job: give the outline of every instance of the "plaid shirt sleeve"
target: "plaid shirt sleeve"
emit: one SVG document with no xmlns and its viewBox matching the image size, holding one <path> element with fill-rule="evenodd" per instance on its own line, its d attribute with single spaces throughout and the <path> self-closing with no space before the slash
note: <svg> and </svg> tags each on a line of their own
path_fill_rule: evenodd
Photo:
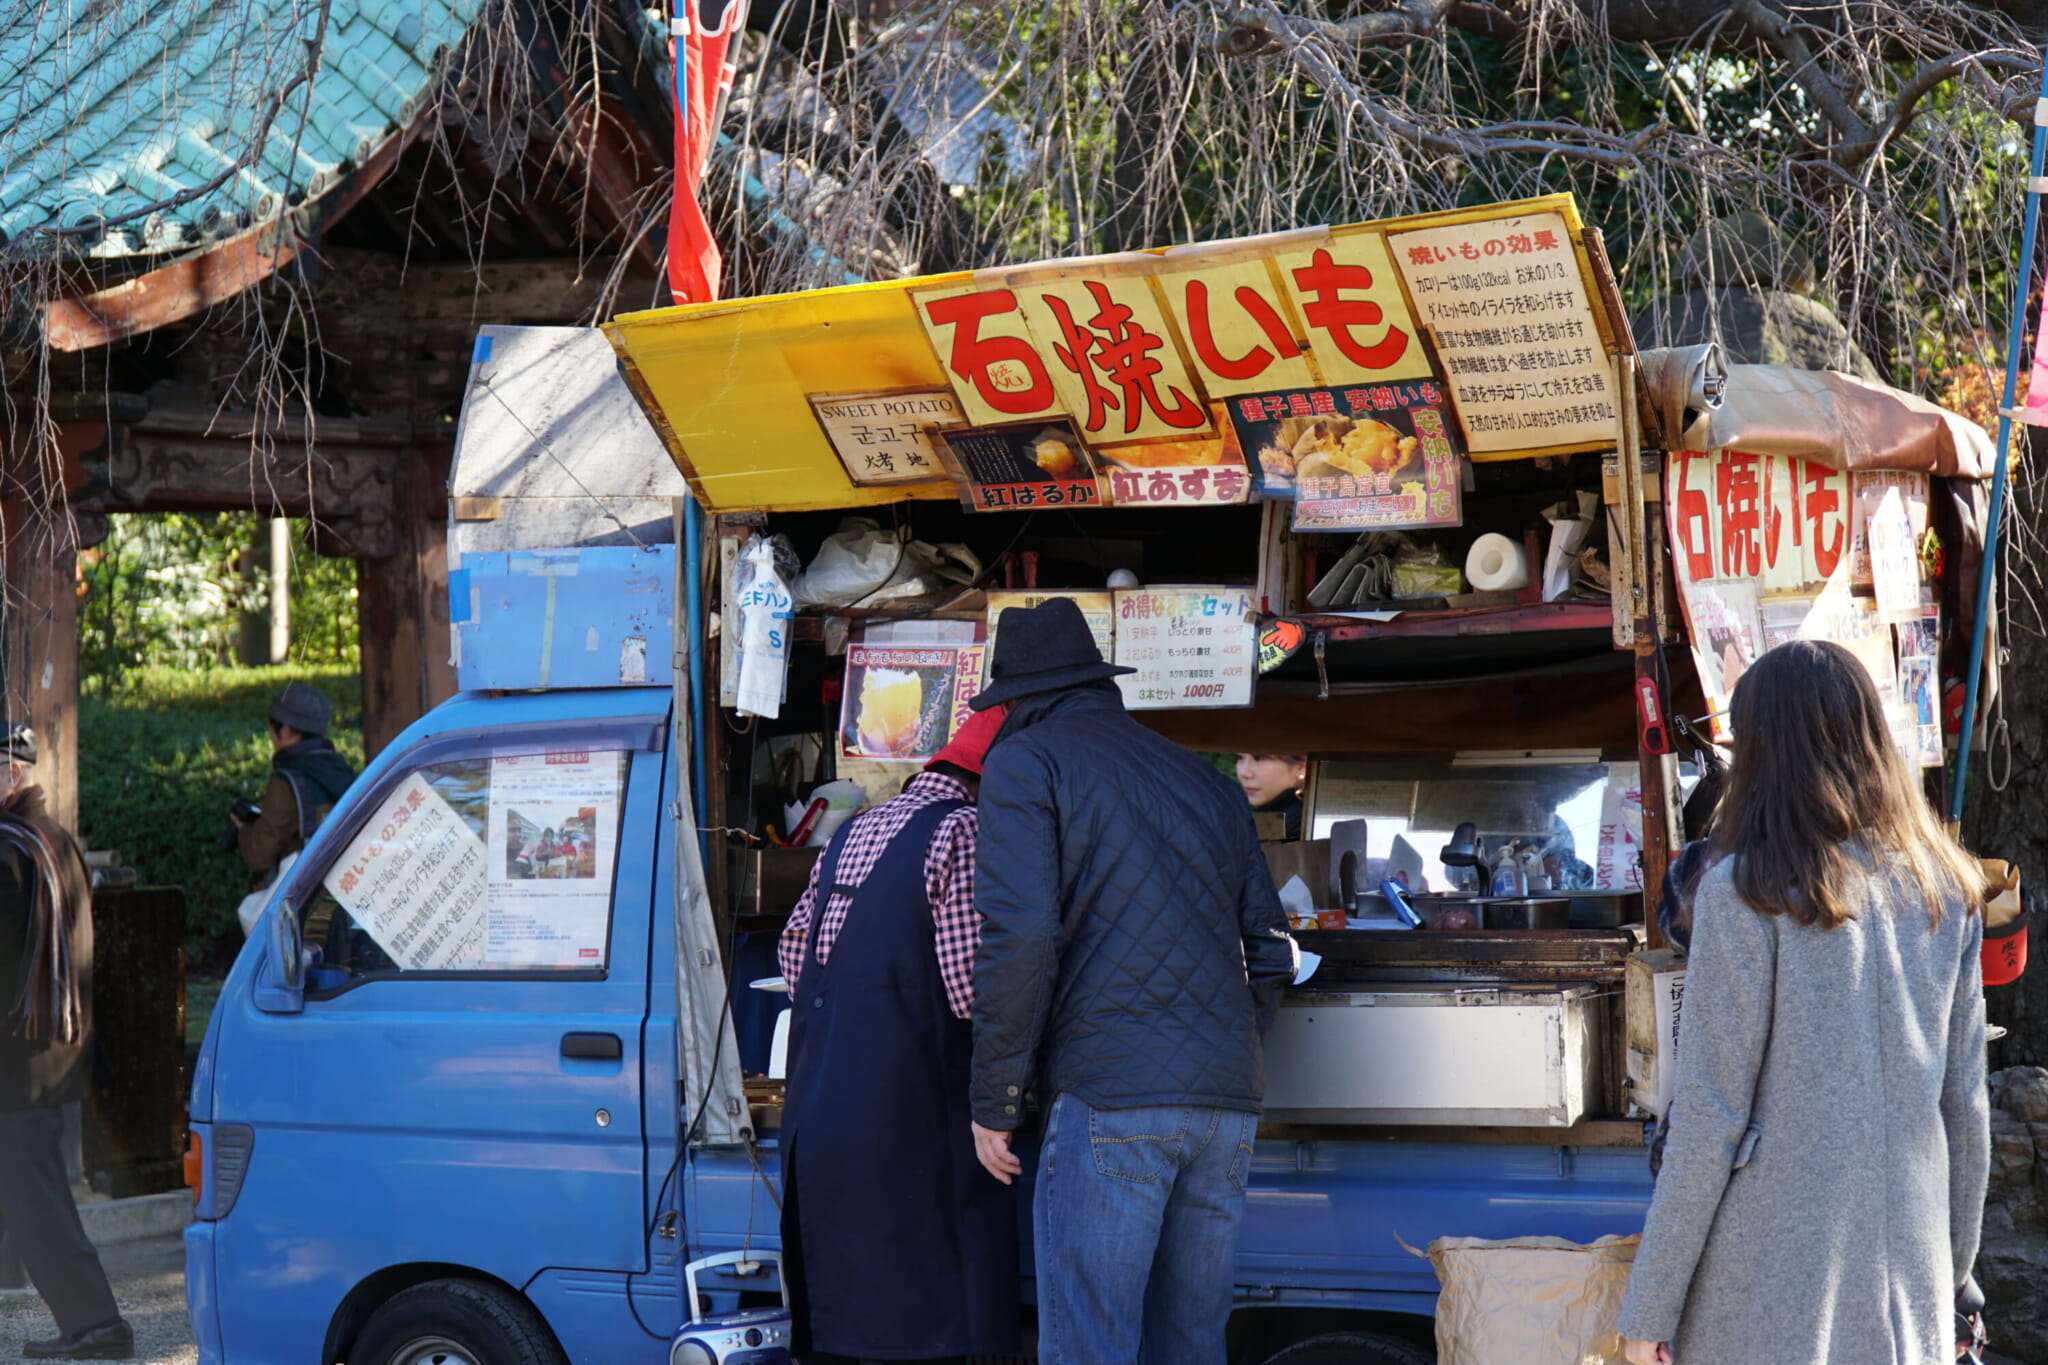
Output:
<svg viewBox="0 0 2048 1365">
<path fill-rule="evenodd" d="M 937 957 L 952 1013 L 962 1019 L 970 1018 L 973 999 L 973 963 L 981 938 L 982 920 L 974 904 L 979 815 L 971 805 L 948 816 L 935 833 L 926 853 L 926 886 L 933 913 Z"/>
<path fill-rule="evenodd" d="M 806 889 L 790 914 L 778 942 L 778 964 L 787 985 L 793 990 L 800 974 L 806 954 L 809 931 L 818 898 L 818 879 L 824 860 L 822 854 L 812 865 Z"/>
</svg>

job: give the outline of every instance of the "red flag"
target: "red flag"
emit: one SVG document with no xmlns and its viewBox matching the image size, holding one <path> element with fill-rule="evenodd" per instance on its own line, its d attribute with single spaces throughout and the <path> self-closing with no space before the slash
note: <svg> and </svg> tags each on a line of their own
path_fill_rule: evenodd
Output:
<svg viewBox="0 0 2048 1365">
<path fill-rule="evenodd" d="M 734 75 L 726 60 L 730 41 L 746 10 L 741 0 L 676 0 L 671 19 L 671 57 L 675 78 L 675 182 L 668 243 L 669 281 L 677 302 L 708 302 L 718 298 L 723 258 L 697 195 L 716 134 L 718 109 Z"/>
</svg>

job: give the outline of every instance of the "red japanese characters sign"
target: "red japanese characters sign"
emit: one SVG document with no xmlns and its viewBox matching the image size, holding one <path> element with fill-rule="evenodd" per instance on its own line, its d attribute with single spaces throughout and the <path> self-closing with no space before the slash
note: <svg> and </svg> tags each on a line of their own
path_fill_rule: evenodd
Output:
<svg viewBox="0 0 2048 1365">
<path fill-rule="evenodd" d="M 1216 264 L 1199 263 L 1162 274 L 1158 280 L 1174 312 L 1181 319 L 1196 372 L 1212 397 L 1223 397 L 1241 392 L 1313 386 L 1315 379 L 1285 301 L 1265 259 Z"/>
<path fill-rule="evenodd" d="M 1311 357 L 1325 386 L 1428 377 L 1433 373 L 1388 250 L 1388 239 L 1376 233 L 1356 233 L 1333 238 L 1328 244 L 1285 253 L 1273 262 L 1291 301 L 1305 325 Z"/>
<path fill-rule="evenodd" d="M 1679 453 L 1671 457 L 1667 494 L 1674 565 L 1681 583 L 1753 578 L 1764 595 L 1814 593 L 1853 567 L 1849 559 L 1854 511 L 1851 474 L 1812 462 L 1726 450 L 1709 454 Z"/>
<path fill-rule="evenodd" d="M 1198 254 L 1168 258 L 1118 258 L 1091 272 L 1082 262 L 1069 271 L 1018 271 L 1003 285 L 934 290 L 917 296 L 920 320 L 970 420 L 975 426 L 1065 414 L 1091 445 L 1194 437 L 1214 431 L 1209 399 L 1297 384 L 1339 384 L 1429 378 L 1433 370 L 1382 234 L 1361 232 L 1294 234 L 1263 256 L 1209 263 Z"/>
<path fill-rule="evenodd" d="M 1017 291 L 1050 362 L 1046 368 L 1061 399 L 1061 410 L 1073 416 L 1085 438 L 1095 444 L 1209 434 L 1213 425 L 1202 395 L 1173 342 L 1165 315 L 1144 278 L 1115 277 L 1057 282 Z"/>
<path fill-rule="evenodd" d="M 1106 473 L 1111 503 L 1120 506 L 1143 505 L 1214 505 L 1244 502 L 1251 488 L 1250 474 L 1240 464 L 1175 468 L 1129 469 L 1111 466 Z"/>
<path fill-rule="evenodd" d="M 1802 459 L 1727 450 L 1671 455 L 1665 485 L 1670 551 L 1692 637 L 1696 666 L 1712 710 L 1723 713 L 1744 670 L 1765 650 L 1792 639 L 1820 639 L 1842 644 L 1864 662 L 1904 746 L 1916 761 L 1925 761 L 1918 720 L 1901 687 L 1892 623 L 1902 622 L 1918 631 L 1924 607 L 1914 536 L 1925 528 L 1926 476 L 1894 473 L 1852 473 Z M 1726 736 L 1725 723 L 1716 720 L 1717 736 Z"/>
<path fill-rule="evenodd" d="M 1210 438 L 1111 446 L 1097 452 L 1108 502 L 1122 506 L 1224 505 L 1248 501 L 1255 487 L 1224 404 L 1212 404 L 1212 418 L 1219 434 Z"/>
</svg>

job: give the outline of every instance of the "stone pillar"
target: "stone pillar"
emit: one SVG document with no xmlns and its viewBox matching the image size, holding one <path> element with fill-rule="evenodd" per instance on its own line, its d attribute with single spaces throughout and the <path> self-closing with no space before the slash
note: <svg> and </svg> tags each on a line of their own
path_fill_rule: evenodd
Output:
<svg viewBox="0 0 2048 1365">
<path fill-rule="evenodd" d="M 290 656 L 290 572 L 292 548 L 290 521 L 282 517 L 268 518 L 268 556 L 266 567 L 268 582 L 268 662 L 274 665 L 287 662 Z"/>
<path fill-rule="evenodd" d="M 245 666 L 277 665 L 289 661 L 289 618 L 290 523 L 287 518 L 258 516 L 253 523 L 252 543 L 242 547 L 237 566 L 252 600 L 257 596 L 256 585 L 261 584 L 262 609 L 242 612 L 238 622 L 237 658 Z"/>
</svg>

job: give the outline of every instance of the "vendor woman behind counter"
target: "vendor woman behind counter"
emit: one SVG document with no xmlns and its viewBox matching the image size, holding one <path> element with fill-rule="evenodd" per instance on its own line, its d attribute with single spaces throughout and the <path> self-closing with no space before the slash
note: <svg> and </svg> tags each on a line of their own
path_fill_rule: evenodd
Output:
<svg viewBox="0 0 2048 1365">
<path fill-rule="evenodd" d="M 1236 777 L 1255 813 L 1278 813 L 1285 817 L 1285 839 L 1296 840 L 1302 837 L 1303 788 L 1306 778 L 1307 760 L 1305 755 L 1289 755 L 1238 753 L 1236 757 Z"/>
</svg>

